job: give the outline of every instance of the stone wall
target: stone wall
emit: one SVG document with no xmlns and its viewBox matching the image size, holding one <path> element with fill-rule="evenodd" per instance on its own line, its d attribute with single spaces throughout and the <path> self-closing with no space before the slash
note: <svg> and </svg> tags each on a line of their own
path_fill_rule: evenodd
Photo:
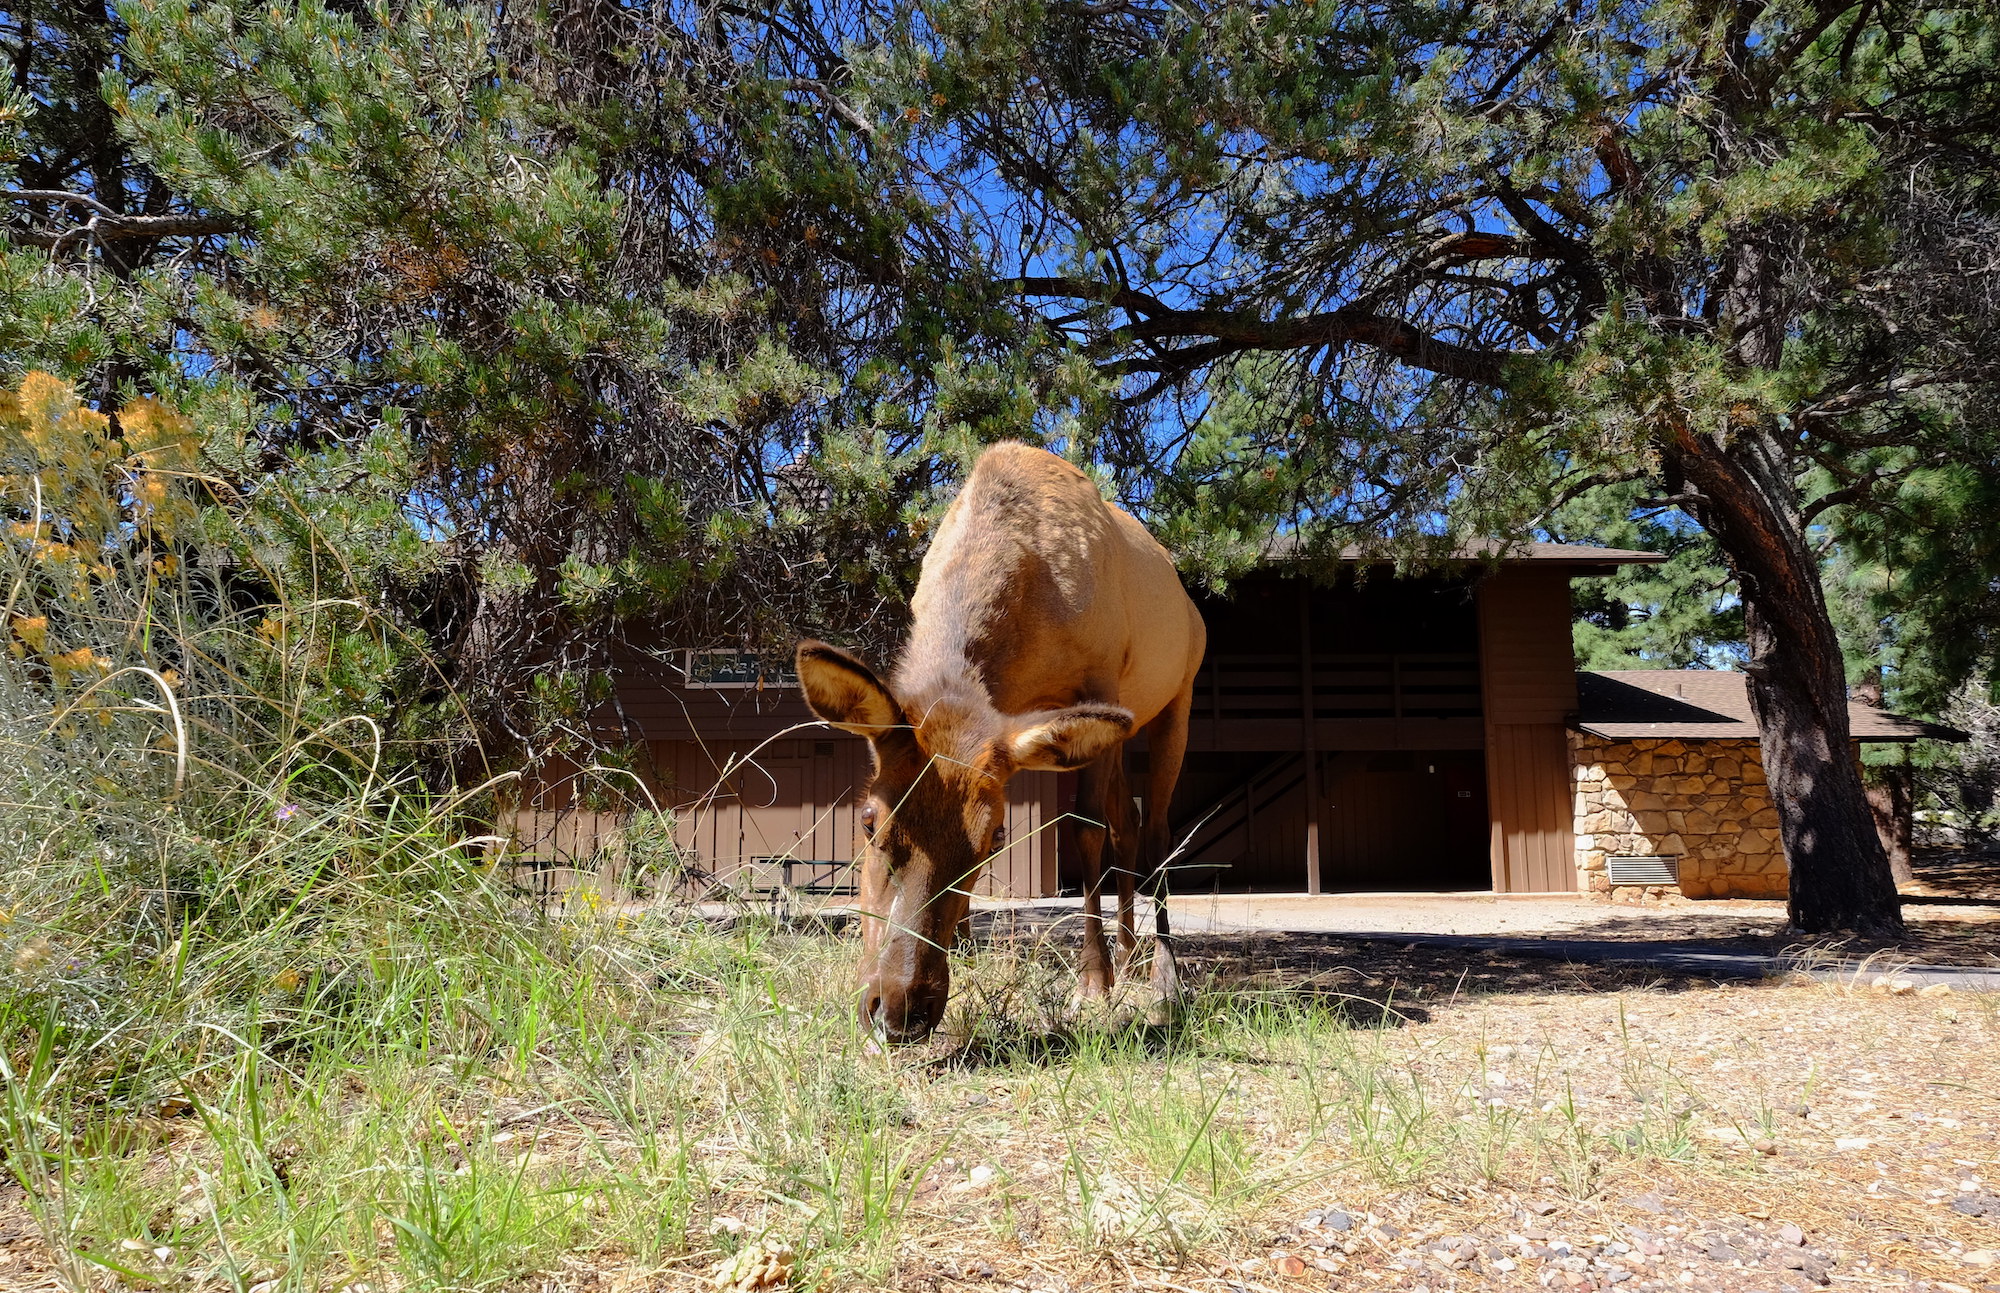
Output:
<svg viewBox="0 0 2000 1293">
<path fill-rule="evenodd" d="M 1679 857 L 1679 894 L 1695 898 L 1785 898 L 1788 876 L 1775 810 L 1770 801 L 1756 741 L 1648 739 L 1615 741 L 1571 731 L 1570 742 L 1579 890 L 1611 894 L 1606 862 L 1608 856 L 1655 855 Z M 1676 891 L 1621 886 L 1613 896 L 1632 899 Z"/>
</svg>

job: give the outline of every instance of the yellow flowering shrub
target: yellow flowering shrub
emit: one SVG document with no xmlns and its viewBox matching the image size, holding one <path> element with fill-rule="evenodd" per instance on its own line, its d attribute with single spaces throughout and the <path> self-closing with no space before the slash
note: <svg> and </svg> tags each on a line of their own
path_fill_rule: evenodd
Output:
<svg viewBox="0 0 2000 1293">
<path fill-rule="evenodd" d="M 114 417 L 86 406 L 70 384 L 45 372 L 30 372 L 10 391 L 0 390 L 0 496 L 10 517 L 1 540 L 10 568 L 8 652 L 16 659 L 39 658 L 56 687 L 85 686 L 111 672 L 140 634 L 131 611 L 150 602 L 159 582 L 176 578 L 183 566 L 175 548 L 193 538 L 200 512 L 190 485 L 196 480 L 202 442 L 187 420 L 155 399 L 135 399 Z"/>
</svg>

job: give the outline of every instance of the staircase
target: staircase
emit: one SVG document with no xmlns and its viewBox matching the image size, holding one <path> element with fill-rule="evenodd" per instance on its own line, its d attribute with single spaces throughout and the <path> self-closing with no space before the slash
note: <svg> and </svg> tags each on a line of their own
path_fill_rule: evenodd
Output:
<svg viewBox="0 0 2000 1293">
<path fill-rule="evenodd" d="M 1178 841 L 1168 860 L 1170 888 L 1184 892 L 1214 885 L 1222 872 L 1248 851 L 1255 836 L 1257 817 L 1302 783 L 1307 773 L 1306 755 L 1298 753 L 1279 755 L 1209 805 L 1183 819 L 1192 824 L 1176 830 Z"/>
</svg>

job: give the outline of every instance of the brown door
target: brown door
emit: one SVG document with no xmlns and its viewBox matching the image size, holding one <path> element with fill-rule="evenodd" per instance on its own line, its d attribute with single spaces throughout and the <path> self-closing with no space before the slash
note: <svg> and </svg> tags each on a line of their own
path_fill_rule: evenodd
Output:
<svg viewBox="0 0 2000 1293">
<path fill-rule="evenodd" d="M 1389 752 L 1335 754 L 1328 759 L 1322 870 L 1324 888 L 1335 890 L 1409 890 L 1486 889 L 1489 882 L 1482 760 L 1475 752 Z"/>
<path fill-rule="evenodd" d="M 798 859 L 802 837 L 809 837 L 811 820 L 807 794 L 809 763 L 806 759 L 759 759 L 751 766 L 743 768 L 732 777 L 739 809 L 739 865 L 749 865 L 762 859 Z M 759 876 L 760 883 L 768 883 L 771 878 Z"/>
</svg>

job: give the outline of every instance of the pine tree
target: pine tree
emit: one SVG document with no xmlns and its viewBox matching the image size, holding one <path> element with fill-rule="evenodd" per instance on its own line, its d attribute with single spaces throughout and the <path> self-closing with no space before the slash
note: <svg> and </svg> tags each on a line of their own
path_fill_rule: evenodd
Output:
<svg viewBox="0 0 2000 1293">
<path fill-rule="evenodd" d="M 240 492 L 266 497 L 267 562 L 311 565 L 339 550 L 338 592 L 384 608 L 424 658 L 387 679 L 378 707 L 411 718 L 413 739 L 456 743 L 459 769 L 597 731 L 602 668 L 617 645 L 774 644 L 800 630 L 888 635 L 942 484 L 937 451 L 1015 426 L 1020 392 L 978 347 L 983 303 L 906 289 L 907 244 L 924 209 L 901 194 L 900 116 L 853 106 L 831 85 L 846 75 L 840 41 L 815 27 L 746 17 L 727 5 L 507 7 L 302 2 L 256 9 L 174 0 L 139 0 L 119 8 L 22 17 L 0 35 L 31 84 L 11 100 L 10 253 L 0 274 L 0 355 L 14 372 L 40 366 L 81 381 L 107 410 L 142 392 L 161 394 L 212 429 L 211 462 Z M 961 338 L 957 361 L 914 368 L 902 356 Z"/>
</svg>

